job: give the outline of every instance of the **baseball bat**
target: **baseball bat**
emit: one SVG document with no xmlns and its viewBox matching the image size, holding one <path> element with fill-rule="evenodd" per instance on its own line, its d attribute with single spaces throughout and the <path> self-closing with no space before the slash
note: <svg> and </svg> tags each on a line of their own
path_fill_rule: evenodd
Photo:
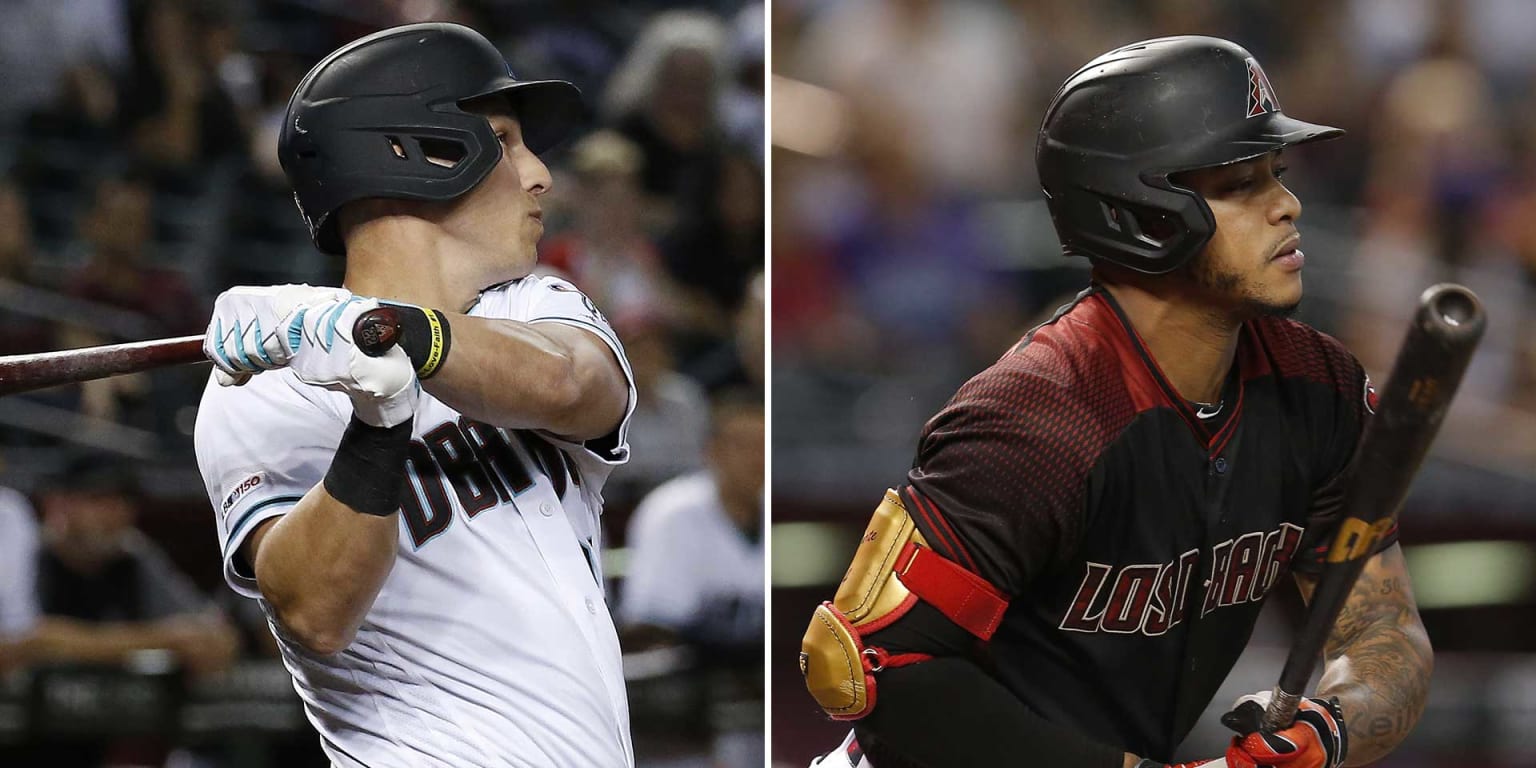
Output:
<svg viewBox="0 0 1536 768">
<path fill-rule="evenodd" d="M 198 335 L 31 354 L 0 357 L 0 397 L 65 384 L 82 382 L 118 375 L 207 361 L 202 352 L 203 336 Z M 365 355 L 380 356 L 399 340 L 399 320 L 395 307 L 383 306 L 361 314 L 353 325 L 353 338 Z"/>
<path fill-rule="evenodd" d="M 1472 291 L 1459 285 L 1444 283 L 1430 287 L 1423 293 L 1391 372 L 1381 392 L 1377 408 L 1357 448 L 1355 482 L 1346 491 L 1342 518 L 1328 552 L 1303 628 L 1294 641 L 1260 726 L 1268 733 L 1290 726 L 1335 620 L 1380 537 L 1392 528 L 1410 485 L 1440 427 L 1487 324 L 1481 301 Z"/>
</svg>

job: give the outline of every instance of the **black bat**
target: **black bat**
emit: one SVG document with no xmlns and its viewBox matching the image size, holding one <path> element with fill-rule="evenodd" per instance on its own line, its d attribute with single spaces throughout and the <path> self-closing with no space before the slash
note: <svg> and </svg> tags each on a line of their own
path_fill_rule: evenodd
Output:
<svg viewBox="0 0 1536 768">
<path fill-rule="evenodd" d="M 1267 733 L 1291 726 L 1303 693 L 1340 610 L 1379 539 L 1392 528 L 1409 487 L 1441 425 L 1487 324 L 1482 304 L 1472 291 L 1456 284 L 1439 284 L 1425 290 L 1389 377 L 1380 394 L 1378 407 L 1357 449 L 1356 481 L 1346 492 L 1343 517 L 1331 545 L 1304 626 L 1294 642 L 1261 724 Z"/>
</svg>

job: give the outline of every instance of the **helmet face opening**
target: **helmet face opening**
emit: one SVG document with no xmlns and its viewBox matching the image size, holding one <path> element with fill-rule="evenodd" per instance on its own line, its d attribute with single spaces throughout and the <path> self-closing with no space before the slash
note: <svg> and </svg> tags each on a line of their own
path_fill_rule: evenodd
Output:
<svg viewBox="0 0 1536 768">
<path fill-rule="evenodd" d="M 1037 167 L 1055 228 L 1066 252 L 1101 259 L 1146 274 L 1163 274 L 1178 269 L 1207 244 L 1215 230 L 1214 218 L 1201 196 L 1169 180 L 1176 173 L 1246 161 L 1289 146 L 1343 135 L 1340 129 L 1299 121 L 1281 113 L 1279 100 L 1258 62 L 1242 47 L 1219 38 L 1184 36 L 1144 41 L 1103 54 L 1066 80 L 1048 108 L 1036 148 Z"/>
<path fill-rule="evenodd" d="M 492 94 L 506 94 L 512 111 L 523 125 L 526 146 L 538 153 L 555 146 L 586 118 L 579 91 L 567 81 L 516 81 L 500 52 L 478 32 L 456 24 L 428 23 L 390 28 L 355 41 L 327 56 L 304 77 L 290 101 L 279 141 L 279 158 L 316 246 L 329 254 L 346 253 L 333 213 L 347 202 L 367 198 L 441 201 L 455 199 L 477 186 L 501 159 L 501 147 L 486 116 L 464 110 L 463 103 Z"/>
</svg>

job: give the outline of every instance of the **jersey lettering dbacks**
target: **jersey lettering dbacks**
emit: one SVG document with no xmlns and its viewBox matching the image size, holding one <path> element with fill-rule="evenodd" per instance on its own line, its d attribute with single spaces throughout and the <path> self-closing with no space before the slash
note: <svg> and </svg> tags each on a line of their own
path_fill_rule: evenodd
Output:
<svg viewBox="0 0 1536 768">
<path fill-rule="evenodd" d="M 1030 708 L 1050 720 L 1131 752 L 1167 758 L 1191 728 L 1246 645 L 1264 598 L 1295 570 L 1316 571 L 1338 512 L 1349 463 L 1362 428 L 1367 385 L 1363 369 L 1335 339 L 1285 319 L 1262 319 L 1245 324 L 1218 417 L 1203 419 L 1171 388 L 1107 292 L 1095 286 L 969 383 L 926 426 L 904 496 L 919 528 L 938 551 L 988 579 L 1012 597 L 1004 622 L 978 660 Z"/>
<path fill-rule="evenodd" d="M 493 426 L 465 417 L 423 391 L 413 425 L 401 511 L 398 558 L 350 648 L 331 656 L 314 656 L 286 637 L 277 622 L 268 620 L 323 748 L 337 767 L 634 765 L 619 646 L 604 599 L 598 554 L 602 486 L 612 468 L 627 459 L 628 412 L 615 434 L 579 446 L 538 431 Z M 352 410 L 346 395 L 302 384 L 286 369 L 259 374 L 239 389 L 207 385 L 195 433 L 199 462 L 218 520 L 227 582 L 243 596 L 261 596 L 238 548 L 258 523 L 285 513 L 324 476 Z M 469 315 L 571 325 L 593 333 L 613 350 L 630 381 L 629 412 L 635 405 L 633 382 L 619 342 L 607 322 L 586 297 L 564 280 L 530 277 L 486 290 Z"/>
</svg>

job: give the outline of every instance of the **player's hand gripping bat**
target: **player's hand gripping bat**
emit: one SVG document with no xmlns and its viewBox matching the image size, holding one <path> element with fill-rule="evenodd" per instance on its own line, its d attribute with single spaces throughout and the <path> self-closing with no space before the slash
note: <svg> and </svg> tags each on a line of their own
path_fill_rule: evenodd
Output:
<svg viewBox="0 0 1536 768">
<path fill-rule="evenodd" d="M 90 347 L 34 354 L 0 357 L 0 396 L 160 368 L 207 361 L 202 352 L 203 335 Z M 364 353 L 373 356 L 382 355 L 397 343 L 400 334 L 397 310 L 388 306 L 382 306 L 360 315 L 353 327 L 353 338 Z"/>
</svg>

